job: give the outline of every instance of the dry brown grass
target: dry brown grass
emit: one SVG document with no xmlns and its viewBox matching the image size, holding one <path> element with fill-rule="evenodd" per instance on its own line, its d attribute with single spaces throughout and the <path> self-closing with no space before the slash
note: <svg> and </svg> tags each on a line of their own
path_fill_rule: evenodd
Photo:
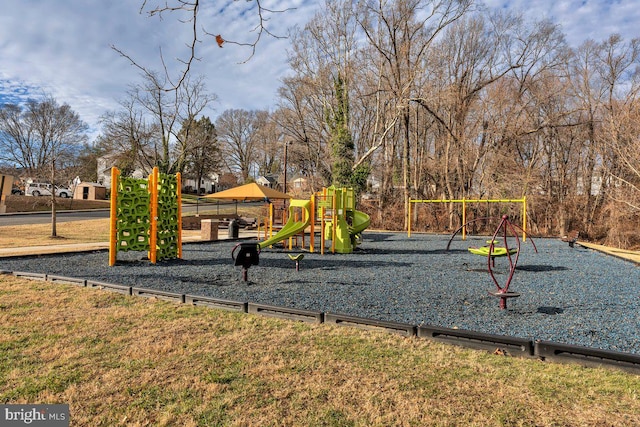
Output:
<svg viewBox="0 0 640 427">
<path fill-rule="evenodd" d="M 98 219 L 92 220 L 66 222 L 58 222 L 56 226 L 58 238 L 51 238 L 51 224 L 37 224 L 13 226 L 4 226 L 0 228 L 0 248 L 23 247 L 30 246 L 63 244 L 97 242 L 109 242 L 109 219 Z"/>
<path fill-rule="evenodd" d="M 388 426 L 392 425 L 483 426 L 623 426 L 640 425 L 640 377 L 617 371 L 593 369 L 499 356 L 451 347 L 416 338 L 407 339 L 393 335 L 322 325 L 310 325 L 121 295 L 103 291 L 24 280 L 0 274 L 0 403 L 69 403 L 73 426 L 254 426 Z"/>
</svg>

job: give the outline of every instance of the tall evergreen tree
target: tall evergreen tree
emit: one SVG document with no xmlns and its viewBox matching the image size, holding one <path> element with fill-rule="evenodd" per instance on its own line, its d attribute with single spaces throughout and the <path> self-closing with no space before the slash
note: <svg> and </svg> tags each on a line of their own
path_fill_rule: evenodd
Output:
<svg viewBox="0 0 640 427">
<path fill-rule="evenodd" d="M 352 169 L 354 162 L 354 142 L 350 131 L 348 127 L 349 123 L 349 102 L 345 82 L 339 74 L 334 81 L 334 85 L 336 100 L 336 105 L 334 109 L 327 111 L 327 122 L 330 132 L 330 141 L 332 160 L 332 184 L 339 186 L 351 186 Z"/>
</svg>

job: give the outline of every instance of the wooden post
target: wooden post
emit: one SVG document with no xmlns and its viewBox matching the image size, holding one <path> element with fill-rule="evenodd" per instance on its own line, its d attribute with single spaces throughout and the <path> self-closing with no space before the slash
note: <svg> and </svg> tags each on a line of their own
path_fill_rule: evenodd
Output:
<svg viewBox="0 0 640 427">
<path fill-rule="evenodd" d="M 411 236 L 411 222 L 412 214 L 411 203 L 412 201 L 410 197 L 409 200 L 408 209 L 407 228 L 407 237 L 410 238 Z"/>
</svg>

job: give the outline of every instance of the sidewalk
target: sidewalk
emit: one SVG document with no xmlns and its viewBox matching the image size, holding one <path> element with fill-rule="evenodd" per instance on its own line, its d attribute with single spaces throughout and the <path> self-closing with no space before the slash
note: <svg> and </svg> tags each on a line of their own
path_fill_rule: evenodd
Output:
<svg viewBox="0 0 640 427">
<path fill-rule="evenodd" d="M 575 243 L 584 247 L 602 252 L 606 254 L 627 260 L 639 265 L 640 265 L 640 251 L 633 251 L 615 248 L 599 245 L 580 241 Z"/>
<path fill-rule="evenodd" d="M 22 247 L 4 248 L 0 248 L 0 258 L 20 256 L 29 256 L 55 254 L 78 252 L 84 252 L 109 249 L 109 242 L 96 242 L 93 243 L 59 244 L 53 245 L 46 245 Z M 199 232 L 196 233 L 192 232 L 184 233 L 182 241 L 185 243 L 202 242 Z M 248 231 L 239 230 L 238 240 L 248 239 L 257 237 L 257 231 L 253 230 Z M 227 233 L 220 233 L 218 240 L 229 240 Z"/>
</svg>

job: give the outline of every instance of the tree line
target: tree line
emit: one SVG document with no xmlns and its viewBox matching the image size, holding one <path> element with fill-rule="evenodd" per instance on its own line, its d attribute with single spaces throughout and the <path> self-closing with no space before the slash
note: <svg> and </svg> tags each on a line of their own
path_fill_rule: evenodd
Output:
<svg viewBox="0 0 640 427">
<path fill-rule="evenodd" d="M 531 232 L 552 235 L 579 228 L 584 235 L 616 246 L 640 247 L 640 236 L 635 229 L 640 205 L 638 105 L 640 39 L 625 40 L 616 33 L 601 41 L 587 40 L 577 47 L 569 46 L 559 25 L 547 20 L 536 20 L 502 10 L 490 10 L 471 0 L 399 0 L 391 2 L 329 1 L 303 28 L 291 29 L 289 59 L 290 71 L 279 88 L 275 108 L 269 111 L 225 110 L 214 121 L 202 113 L 217 98 L 206 90 L 206 78 L 184 73 L 176 80 L 145 70 L 142 83 L 133 85 L 117 111 L 105 113 L 101 135 L 88 149 L 96 155 L 108 154 L 123 171 L 159 166 L 162 171 L 200 178 L 212 172 L 235 174 L 239 183 L 283 171 L 285 151 L 288 175 L 305 177 L 312 191 L 331 184 L 354 186 L 360 194 L 373 193 L 376 202 L 370 205 L 373 222 L 383 227 L 391 219 L 404 227 L 410 199 L 499 198 L 528 197 Z M 449 228 L 458 224 L 454 205 L 447 210 Z M 196 16 L 200 2 L 184 2 Z M 0 129 L 6 135 L 6 121 L 0 116 Z"/>
</svg>

